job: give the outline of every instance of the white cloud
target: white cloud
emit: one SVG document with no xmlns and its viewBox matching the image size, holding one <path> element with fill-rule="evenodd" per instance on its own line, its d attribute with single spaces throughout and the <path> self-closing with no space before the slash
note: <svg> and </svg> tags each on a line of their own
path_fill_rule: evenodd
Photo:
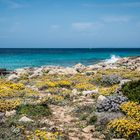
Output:
<svg viewBox="0 0 140 140">
<path fill-rule="evenodd" d="M 72 28 L 77 31 L 83 32 L 87 32 L 92 31 L 100 27 L 102 25 L 100 23 L 86 22 L 77 22 L 72 24 Z"/>
<path fill-rule="evenodd" d="M 103 20 L 105 22 L 113 22 L 122 23 L 130 21 L 132 17 L 128 16 L 105 16 L 100 19 Z"/>
<path fill-rule="evenodd" d="M 86 7 L 100 8 L 121 8 L 119 7 L 126 8 L 124 7 L 129 8 L 133 8 L 140 7 L 140 2 L 125 2 L 127 3 L 122 3 L 108 4 L 95 4 L 89 3 L 81 4 Z"/>
</svg>

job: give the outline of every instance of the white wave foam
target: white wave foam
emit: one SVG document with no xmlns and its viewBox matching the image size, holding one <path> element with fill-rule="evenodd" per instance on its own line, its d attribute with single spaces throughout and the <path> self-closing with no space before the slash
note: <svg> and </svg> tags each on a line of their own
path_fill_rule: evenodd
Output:
<svg viewBox="0 0 140 140">
<path fill-rule="evenodd" d="M 111 58 L 110 59 L 106 59 L 105 62 L 106 63 L 114 63 L 120 59 L 120 57 L 119 56 L 111 55 Z"/>
</svg>

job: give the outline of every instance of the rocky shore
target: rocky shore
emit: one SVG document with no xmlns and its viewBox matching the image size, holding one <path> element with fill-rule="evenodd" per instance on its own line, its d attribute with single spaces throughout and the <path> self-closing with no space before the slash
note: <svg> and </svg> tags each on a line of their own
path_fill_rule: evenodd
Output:
<svg viewBox="0 0 140 140">
<path fill-rule="evenodd" d="M 34 77 L 43 75 L 45 73 L 52 75 L 56 74 L 61 75 L 74 75 L 80 73 L 90 75 L 91 73 L 91 75 L 97 72 L 97 70 L 117 69 L 121 69 L 119 68 L 126 69 L 135 70 L 140 71 L 140 58 L 139 56 L 137 57 L 130 57 L 122 58 L 115 62 L 116 63 L 111 63 L 103 62 L 93 65 L 85 66 L 80 63 L 75 65 L 76 66 L 71 67 L 67 67 L 53 66 L 48 66 L 29 68 L 24 68 L 18 69 L 14 71 L 14 74 L 10 75 L 8 79 L 10 80 L 18 78 L 22 75 L 29 75 L 29 78 L 34 78 Z"/>
<path fill-rule="evenodd" d="M 0 140 L 73 140 L 136 140 L 140 139 L 140 56 L 134 57 L 121 58 L 114 63 L 110 63 L 106 61 L 93 65 L 86 66 L 80 63 L 72 67 L 47 66 L 17 69 L 4 77 L 3 76 L 0 80 Z"/>
</svg>

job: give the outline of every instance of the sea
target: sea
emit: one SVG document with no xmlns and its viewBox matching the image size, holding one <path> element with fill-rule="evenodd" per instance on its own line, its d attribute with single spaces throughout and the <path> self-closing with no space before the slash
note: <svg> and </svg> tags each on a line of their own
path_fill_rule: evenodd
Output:
<svg viewBox="0 0 140 140">
<path fill-rule="evenodd" d="M 73 66 L 78 63 L 81 63 L 85 65 L 90 65 L 95 64 L 102 61 L 113 62 L 114 62 L 120 58 L 123 57 L 136 56 L 140 56 L 140 48 L 73 48 L 75 49 L 71 48 L 0 48 L 0 68 L 5 68 L 9 70 L 13 70 L 18 68 L 29 67 L 36 67 L 52 65 L 62 66 L 66 67 L 69 66 Z"/>
</svg>

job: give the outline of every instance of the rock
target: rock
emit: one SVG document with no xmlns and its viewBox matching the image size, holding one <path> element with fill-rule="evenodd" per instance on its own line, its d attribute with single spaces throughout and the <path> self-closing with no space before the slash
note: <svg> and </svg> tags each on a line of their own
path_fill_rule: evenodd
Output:
<svg viewBox="0 0 140 140">
<path fill-rule="evenodd" d="M 102 112 L 98 113 L 100 112 L 95 112 L 95 113 L 97 117 L 98 118 L 96 123 L 97 125 L 102 127 L 103 126 L 104 126 L 109 122 L 112 120 L 117 119 L 124 117 L 124 114 L 119 112 Z"/>
<path fill-rule="evenodd" d="M 129 79 L 124 79 L 120 81 L 120 86 L 124 85 L 126 83 L 132 81 Z"/>
<path fill-rule="evenodd" d="M 105 135 L 103 134 L 102 134 L 98 137 L 101 139 L 105 139 Z"/>
<path fill-rule="evenodd" d="M 18 120 L 20 121 L 18 122 L 26 122 L 24 123 L 29 122 L 35 122 L 33 120 L 25 116 L 24 116 Z"/>
<path fill-rule="evenodd" d="M 30 78 L 35 78 L 35 77 L 43 75 L 43 67 L 39 68 L 37 68 L 33 73 L 33 74 L 28 77 Z"/>
<path fill-rule="evenodd" d="M 93 137 L 98 138 L 100 137 L 101 133 L 99 131 L 96 131 L 93 133 Z"/>
<path fill-rule="evenodd" d="M 139 73 L 140 71 L 140 67 L 137 67 L 136 71 L 137 70 Z"/>
<path fill-rule="evenodd" d="M 15 74 L 13 74 L 9 76 L 8 79 L 9 81 L 13 81 L 14 80 L 19 79 L 19 76 Z"/>
<path fill-rule="evenodd" d="M 90 65 L 86 67 L 86 71 L 89 71 L 102 69 L 102 66 L 101 66 L 97 64 L 95 65 Z"/>
<path fill-rule="evenodd" d="M 4 121 L 4 119 L 5 113 L 0 112 L 0 123 L 3 123 Z"/>
<path fill-rule="evenodd" d="M 86 127 L 82 130 L 82 131 L 86 133 L 94 132 L 95 130 L 95 126 L 94 125 L 90 125 Z"/>
<path fill-rule="evenodd" d="M 16 69 L 15 72 L 19 77 L 23 75 L 32 74 L 34 69 L 28 68 L 23 68 L 19 69 Z"/>
<path fill-rule="evenodd" d="M 75 65 L 74 68 L 76 71 L 81 72 L 86 68 L 85 66 L 80 63 L 79 63 Z"/>
<path fill-rule="evenodd" d="M 99 104 L 108 98 L 104 97 L 106 96 L 100 95 L 97 100 L 98 105 Z"/>
<path fill-rule="evenodd" d="M 87 95 L 98 94 L 98 89 L 94 90 L 88 91 L 83 91 L 82 94 L 86 96 Z"/>
<path fill-rule="evenodd" d="M 54 122 L 51 121 L 47 119 L 43 120 L 41 120 L 40 123 L 43 124 L 50 125 L 50 126 L 54 125 Z"/>
<path fill-rule="evenodd" d="M 73 89 L 71 94 L 69 95 L 71 96 L 75 96 L 81 93 L 76 89 Z"/>
<path fill-rule="evenodd" d="M 62 74 L 67 75 L 73 75 L 77 74 L 77 72 L 74 68 L 70 68 L 69 67 L 65 68 L 53 69 L 51 69 L 48 73 L 48 74 L 52 75 L 50 74 L 55 75 L 53 74 L 64 75 Z"/>
<path fill-rule="evenodd" d="M 88 76 L 93 75 L 97 72 L 93 71 L 86 71 L 85 74 Z"/>
<path fill-rule="evenodd" d="M 5 116 L 8 117 L 16 115 L 16 110 L 11 110 L 13 111 L 6 111 Z"/>
</svg>

